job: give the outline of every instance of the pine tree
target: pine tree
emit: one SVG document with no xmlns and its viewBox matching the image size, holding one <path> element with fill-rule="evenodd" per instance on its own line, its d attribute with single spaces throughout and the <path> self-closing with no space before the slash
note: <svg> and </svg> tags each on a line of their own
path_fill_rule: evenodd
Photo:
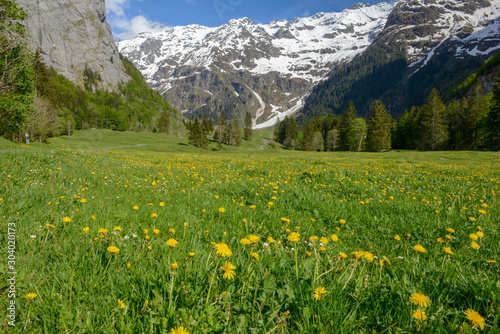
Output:
<svg viewBox="0 0 500 334">
<path fill-rule="evenodd" d="M 498 74 L 495 81 L 495 85 L 493 89 L 493 97 L 491 103 L 489 112 L 487 118 L 487 145 L 489 149 L 500 150 L 500 74 Z"/>
<path fill-rule="evenodd" d="M 241 144 L 241 130 L 239 124 L 238 118 L 234 118 L 230 124 L 231 125 L 230 132 L 229 137 L 230 135 L 230 145 L 235 146 L 240 146 Z"/>
<path fill-rule="evenodd" d="M 314 140 L 314 135 L 315 131 L 314 124 L 311 120 L 308 120 L 304 128 L 303 132 L 303 136 L 301 145 L 301 149 L 305 151 L 311 151 L 316 150 Z"/>
<path fill-rule="evenodd" d="M 169 134 L 170 130 L 170 114 L 168 111 L 164 110 L 161 111 L 157 126 L 158 132 L 162 133 Z"/>
<path fill-rule="evenodd" d="M 479 79 L 474 86 L 471 96 L 468 100 L 469 107 L 469 111 L 467 119 L 467 140 L 470 144 L 470 149 L 474 149 L 476 150 L 482 141 L 482 137 L 483 133 L 481 126 L 483 120 L 486 115 L 486 102 L 482 84 Z"/>
<path fill-rule="evenodd" d="M 381 101 L 373 101 L 370 107 L 369 116 L 367 123 L 366 148 L 370 151 L 381 151 L 390 150 L 392 142 L 391 140 L 392 124 L 392 118 Z"/>
<path fill-rule="evenodd" d="M 284 138 L 282 143 L 287 147 L 290 148 L 295 149 L 296 147 L 298 131 L 298 125 L 295 119 L 295 118 L 287 116 L 285 126 L 283 133 L 284 133 Z"/>
<path fill-rule="evenodd" d="M 361 149 L 365 149 L 365 141 L 363 140 L 367 133 L 367 127 L 366 122 L 364 118 L 357 118 L 353 120 L 351 125 L 351 129 L 348 134 L 348 150 L 353 151 L 357 151 L 359 147 L 359 143 L 361 142 Z"/>
<path fill-rule="evenodd" d="M 202 131 L 206 134 L 206 135 L 210 133 L 208 120 L 205 115 L 204 115 L 202 119 L 201 126 Z"/>
<path fill-rule="evenodd" d="M 431 92 L 428 98 L 427 103 L 423 108 L 422 113 L 422 117 L 420 129 L 421 149 L 426 150 L 433 150 L 442 149 L 448 138 L 448 134 L 445 116 L 445 106 L 442 101 L 436 88 L 434 88 Z"/>
<path fill-rule="evenodd" d="M 186 126 L 188 130 L 188 142 L 196 147 L 206 149 L 208 149 L 208 137 L 207 139 L 206 134 L 203 130 L 201 125 L 197 118 L 196 117 L 194 121 L 190 123 L 186 123 Z"/>
<path fill-rule="evenodd" d="M 353 103 L 350 101 L 348 108 L 344 109 L 340 117 L 338 122 L 339 140 L 339 149 L 345 151 L 349 150 L 349 132 L 351 131 L 352 123 L 357 116 L 357 112 Z"/>
<path fill-rule="evenodd" d="M 406 138 L 407 138 L 410 127 L 410 113 L 406 109 L 399 119 L 396 126 L 396 130 L 393 138 L 392 147 L 396 149 L 408 149 L 407 144 Z"/>
<path fill-rule="evenodd" d="M 245 115 L 244 132 L 244 139 L 248 141 L 251 141 L 252 139 L 252 117 L 250 113 L 248 112 L 247 111 Z"/>
</svg>

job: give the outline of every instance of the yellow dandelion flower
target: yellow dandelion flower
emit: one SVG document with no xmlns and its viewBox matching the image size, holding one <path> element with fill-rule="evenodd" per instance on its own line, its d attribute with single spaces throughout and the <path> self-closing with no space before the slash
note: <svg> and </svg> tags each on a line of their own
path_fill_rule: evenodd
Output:
<svg viewBox="0 0 500 334">
<path fill-rule="evenodd" d="M 114 226 L 114 230 L 121 232 L 124 230 L 119 226 L 116 226 L 115 228 Z"/>
<path fill-rule="evenodd" d="M 324 245 L 327 245 L 329 241 L 328 238 L 324 237 L 321 237 L 320 239 L 320 243 Z"/>
<path fill-rule="evenodd" d="M 269 209 L 272 205 L 273 207 L 273 202 L 269 201 L 267 205 Z"/>
<path fill-rule="evenodd" d="M 151 217 L 154 218 L 158 217 L 158 214 L 157 213 L 153 213 L 152 212 Z"/>
<path fill-rule="evenodd" d="M 260 237 L 252 234 L 248 236 L 249 241 L 253 244 L 256 243 L 258 243 L 261 239 Z"/>
<path fill-rule="evenodd" d="M 332 234 L 331 236 L 331 240 L 334 242 L 338 242 L 339 239 L 337 235 L 336 234 Z"/>
<path fill-rule="evenodd" d="M 149 231 L 148 229 L 143 229 L 143 234 L 147 235 Z"/>
<path fill-rule="evenodd" d="M 63 222 L 67 223 L 71 222 L 71 218 L 67 216 L 62 219 L 63 221 Z"/>
<path fill-rule="evenodd" d="M 469 217 L 468 219 L 471 221 L 475 221 L 478 220 L 474 217 Z"/>
<path fill-rule="evenodd" d="M 130 269 L 131 265 L 132 264 L 128 263 L 126 265 L 127 269 Z"/>
<path fill-rule="evenodd" d="M 472 243 L 471 241 L 471 247 L 476 250 L 478 250 L 480 247 L 478 243 L 477 245 L 477 243 L 473 241 Z"/>
<path fill-rule="evenodd" d="M 171 331 L 167 334 L 189 334 L 189 332 L 182 326 L 178 326 L 180 327 L 175 327 L 171 329 Z"/>
<path fill-rule="evenodd" d="M 318 287 L 314 290 L 313 294 L 313 298 L 316 300 L 320 300 L 324 294 L 326 294 L 328 291 L 323 287 Z"/>
<path fill-rule="evenodd" d="M 342 259 L 346 259 L 347 258 L 347 254 L 343 253 L 344 252 L 339 252 L 339 257 Z"/>
<path fill-rule="evenodd" d="M 438 237 L 436 241 L 440 243 L 444 243 L 444 239 L 440 237 L 439 238 Z"/>
<path fill-rule="evenodd" d="M 240 243 L 244 245 L 250 245 L 251 243 L 251 242 L 248 238 L 244 238 L 240 240 Z"/>
<path fill-rule="evenodd" d="M 449 256 L 454 254 L 450 247 L 443 247 L 443 252 L 444 250 L 445 254 Z"/>
<path fill-rule="evenodd" d="M 83 228 L 84 235 L 85 234 L 87 234 L 89 230 L 89 227 L 87 227 Z"/>
<path fill-rule="evenodd" d="M 55 228 L 55 226 L 49 223 L 46 223 L 46 226 L 50 228 Z"/>
<path fill-rule="evenodd" d="M 223 271 L 223 279 L 227 279 L 230 280 L 234 278 L 235 276 L 236 275 L 234 270 L 238 268 L 231 263 L 232 262 L 227 261 L 226 260 L 224 264 L 221 268 Z"/>
<path fill-rule="evenodd" d="M 37 294 L 32 292 L 33 293 L 29 293 L 24 296 L 24 298 L 25 298 L 29 300 L 34 300 L 37 296 Z"/>
<path fill-rule="evenodd" d="M 274 243 L 275 241 L 270 235 L 267 239 L 267 242 L 270 243 Z"/>
<path fill-rule="evenodd" d="M 306 250 L 306 255 L 309 256 L 313 255 L 312 254 L 311 252 L 307 251 Z"/>
<path fill-rule="evenodd" d="M 175 261 L 175 262 L 171 264 L 171 269 L 175 271 L 178 269 L 178 261 Z"/>
<path fill-rule="evenodd" d="M 319 237 L 315 235 L 314 235 L 310 237 L 309 236 L 309 241 L 312 242 L 319 240 Z"/>
<path fill-rule="evenodd" d="M 479 210 L 477 211 L 481 214 L 486 214 L 486 211 L 484 210 Z"/>
<path fill-rule="evenodd" d="M 449 235 L 445 235 L 445 238 L 449 240 L 452 240 L 453 238 L 453 237 Z"/>
<path fill-rule="evenodd" d="M 423 308 L 427 308 L 426 307 L 431 304 L 431 300 L 426 296 L 423 294 L 418 293 L 414 293 L 409 297 L 409 301 L 413 304 Z"/>
<path fill-rule="evenodd" d="M 175 235 L 176 231 L 174 228 L 170 228 L 169 231 L 170 233 Z"/>
<path fill-rule="evenodd" d="M 368 252 L 365 252 L 364 251 L 363 256 L 365 259 L 366 260 L 370 262 L 373 262 L 374 260 L 374 255 L 372 253 Z"/>
<path fill-rule="evenodd" d="M 232 253 L 228 245 L 225 243 L 220 242 L 220 243 L 215 244 L 214 246 L 216 250 L 216 254 L 221 257 L 228 257 L 232 256 Z"/>
<path fill-rule="evenodd" d="M 469 308 L 470 309 L 467 309 L 464 313 L 466 317 L 471 323 L 473 326 L 474 327 L 480 327 L 481 330 L 483 330 L 485 325 L 485 318 L 481 316 L 478 312 L 473 310 Z"/>
<path fill-rule="evenodd" d="M 482 231 L 482 227 L 481 226 L 477 226 L 477 229 L 480 231 Z"/>
<path fill-rule="evenodd" d="M 484 233 L 480 231 L 478 231 L 475 233 L 479 238 L 483 238 L 484 237 Z"/>
<path fill-rule="evenodd" d="M 195 253 L 194 252 L 190 252 L 188 253 L 190 257 L 194 257 L 195 255 Z"/>
<path fill-rule="evenodd" d="M 120 249 L 115 246 L 110 246 L 108 247 L 107 248 L 108 252 L 112 253 L 110 254 L 115 254 L 119 253 Z"/>
<path fill-rule="evenodd" d="M 156 235 L 158 235 L 160 232 L 160 230 L 158 229 L 153 229 L 153 233 Z"/>
<path fill-rule="evenodd" d="M 391 261 L 385 256 L 383 256 L 383 260 L 389 265 L 391 265 Z"/>
<path fill-rule="evenodd" d="M 256 209 L 256 205 L 252 205 L 248 207 L 252 208 L 250 209 Z"/>
<path fill-rule="evenodd" d="M 346 222 L 346 220 L 342 219 L 340 219 L 339 222 L 341 224 L 345 224 Z"/>
<path fill-rule="evenodd" d="M 105 235 L 106 233 L 107 235 L 108 230 L 104 228 L 101 228 L 97 231 L 100 233 Z"/>
<path fill-rule="evenodd" d="M 496 263 L 496 261 L 491 259 L 490 259 L 486 261 L 487 263 L 492 264 Z"/>
<path fill-rule="evenodd" d="M 421 245 L 416 245 L 412 248 L 414 248 L 414 250 L 420 253 L 426 253 L 426 249 Z"/>
<path fill-rule="evenodd" d="M 320 246 L 320 251 L 323 252 L 327 251 L 326 250 L 326 248 L 322 246 L 321 248 Z"/>
<path fill-rule="evenodd" d="M 152 251 L 152 246 L 148 246 L 148 251 Z"/>
<path fill-rule="evenodd" d="M 167 246 L 171 248 L 175 248 L 177 246 L 178 242 L 178 241 L 172 238 L 172 239 L 167 240 L 166 242 Z"/>
<path fill-rule="evenodd" d="M 354 257 L 355 259 L 359 259 L 360 258 L 364 255 L 364 251 L 355 251 L 351 253 Z"/>
<path fill-rule="evenodd" d="M 134 205 L 133 208 L 134 210 L 138 210 L 140 208 L 136 205 Z"/>
<path fill-rule="evenodd" d="M 418 309 L 414 311 L 412 315 L 412 318 L 423 321 L 427 319 L 425 312 L 424 312 L 419 309 Z"/>
<path fill-rule="evenodd" d="M 250 255 L 251 257 L 259 261 L 260 259 L 260 258 L 259 254 L 255 252 L 251 252 Z"/>
<path fill-rule="evenodd" d="M 396 241 L 400 241 L 401 239 L 401 237 L 399 235 L 395 235 L 394 238 Z"/>
<path fill-rule="evenodd" d="M 118 306 L 121 310 L 122 309 L 126 308 L 126 306 L 124 302 L 122 300 L 118 299 Z"/>
<path fill-rule="evenodd" d="M 226 212 L 225 211 L 225 208 L 221 207 L 217 209 L 219 210 L 218 211 L 222 213 Z"/>
<path fill-rule="evenodd" d="M 447 228 L 446 231 L 450 233 L 455 233 L 455 230 L 452 228 Z"/>
<path fill-rule="evenodd" d="M 159 206 L 163 207 L 165 205 L 164 202 L 160 202 L 159 205 Z"/>
<path fill-rule="evenodd" d="M 478 238 L 477 234 L 473 233 L 471 234 L 469 234 L 469 238 L 473 240 L 478 240 Z"/>
<path fill-rule="evenodd" d="M 292 242 L 296 242 L 300 241 L 300 234 L 296 232 L 291 232 L 293 233 L 290 233 L 287 237 L 288 240 Z"/>
<path fill-rule="evenodd" d="M 282 217 L 281 220 L 281 222 L 285 224 L 290 223 L 290 219 L 289 219 Z"/>
</svg>

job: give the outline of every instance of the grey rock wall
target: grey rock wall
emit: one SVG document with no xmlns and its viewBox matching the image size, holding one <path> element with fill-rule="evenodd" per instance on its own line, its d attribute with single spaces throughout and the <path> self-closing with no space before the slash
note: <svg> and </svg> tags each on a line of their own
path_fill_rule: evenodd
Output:
<svg viewBox="0 0 500 334">
<path fill-rule="evenodd" d="M 106 21 L 106 11 L 105 0 L 17 0 L 18 4 L 27 12 L 28 18 L 25 23 L 27 31 L 30 36 L 29 43 L 34 50 L 39 50 L 45 62 L 49 67 L 53 66 L 57 71 L 78 85 L 83 86 L 83 72 L 86 66 L 100 74 L 102 79 L 101 88 L 112 90 L 120 83 L 125 83 L 130 80 L 119 57 L 119 53 L 109 25 Z"/>
</svg>

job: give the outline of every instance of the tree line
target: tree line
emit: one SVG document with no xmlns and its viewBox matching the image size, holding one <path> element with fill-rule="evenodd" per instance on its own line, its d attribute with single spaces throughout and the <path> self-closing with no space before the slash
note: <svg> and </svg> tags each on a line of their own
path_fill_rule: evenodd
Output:
<svg viewBox="0 0 500 334">
<path fill-rule="evenodd" d="M 496 150 L 500 149 L 500 74 L 498 74 L 492 94 L 484 94 L 482 84 L 478 81 L 471 91 L 470 96 L 444 104 L 436 88 L 432 90 L 425 105 L 413 107 L 409 111 L 405 110 L 399 120 L 395 121 L 381 101 L 374 101 L 370 104 L 367 118 L 360 118 L 352 101 L 340 116 L 330 115 L 324 118 L 309 119 L 300 129 L 294 117 L 287 117 L 282 121 L 277 122 L 274 131 L 275 140 L 290 149 L 309 151 L 354 151 L 358 150 L 383 151 L 392 149 L 443 150 L 468 150 L 487 149 Z"/>
</svg>

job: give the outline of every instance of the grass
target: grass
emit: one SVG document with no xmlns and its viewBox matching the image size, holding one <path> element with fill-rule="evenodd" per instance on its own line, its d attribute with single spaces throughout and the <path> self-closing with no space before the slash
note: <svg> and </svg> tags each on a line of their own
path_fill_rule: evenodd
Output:
<svg viewBox="0 0 500 334">
<path fill-rule="evenodd" d="M 500 321 L 500 244 L 500 159 L 492 152 L 457 152 L 317 153 L 296 152 L 277 149 L 261 149 L 266 133 L 240 148 L 221 152 L 198 150 L 177 139 L 154 134 L 128 134 L 89 130 L 30 149 L 0 154 L 0 205 L 1 253 L 8 257 L 8 227 L 16 226 L 15 263 L 0 262 L 0 279 L 4 284 L 0 298 L 1 309 L 5 311 L 9 302 L 7 281 L 10 264 L 16 268 L 16 328 L 8 325 L 9 319 L 2 315 L 4 331 L 15 333 L 181 333 L 180 325 L 190 333 L 440 333 L 480 331 L 483 322 L 468 320 L 464 311 L 471 308 L 484 318 L 484 332 L 499 333 Z M 135 145 L 139 142 L 147 146 L 101 151 L 74 151 L 78 149 Z M 416 292 L 431 299 L 420 307 L 409 300 Z M 226 243 L 232 256 L 220 257 L 214 244 Z M 425 321 L 411 317 L 417 309 L 425 312 Z M 300 234 L 298 243 L 291 237 L 292 231 Z M 425 254 L 414 250 L 418 244 L 426 250 Z M 454 254 L 447 256 L 445 246 Z"/>
</svg>

